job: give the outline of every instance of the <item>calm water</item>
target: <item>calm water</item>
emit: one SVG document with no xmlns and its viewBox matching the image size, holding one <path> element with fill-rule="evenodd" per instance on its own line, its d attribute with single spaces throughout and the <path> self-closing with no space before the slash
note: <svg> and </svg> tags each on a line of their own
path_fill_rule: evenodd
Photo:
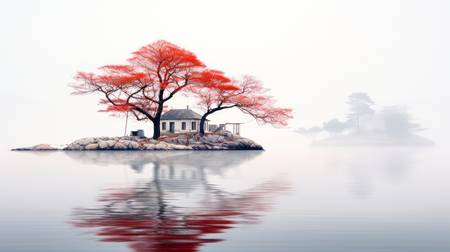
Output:
<svg viewBox="0 0 450 252">
<path fill-rule="evenodd" d="M 450 251 L 450 202 L 448 198 L 450 190 L 449 154 L 441 148 L 314 148 L 306 147 L 258 152 L 51 152 L 31 153 L 5 151 L 1 153 L 0 174 L 0 251 L 240 251 L 318 251 L 322 252 L 345 251 L 406 251 Z"/>
</svg>

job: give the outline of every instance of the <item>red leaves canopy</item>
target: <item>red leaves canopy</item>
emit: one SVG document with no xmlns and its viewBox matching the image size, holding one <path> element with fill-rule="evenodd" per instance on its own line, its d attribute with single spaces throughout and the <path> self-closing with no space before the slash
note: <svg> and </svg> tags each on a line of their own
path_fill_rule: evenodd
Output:
<svg viewBox="0 0 450 252">
<path fill-rule="evenodd" d="M 146 73 L 153 78 L 158 80 L 155 84 L 159 85 L 159 89 L 168 89 L 169 93 L 173 92 L 181 86 L 190 82 L 205 66 L 193 53 L 166 41 L 161 40 L 154 43 L 142 47 L 137 51 L 133 53 L 133 57 L 129 59 L 129 62 L 136 68 Z"/>
<path fill-rule="evenodd" d="M 137 51 L 133 53 L 133 57 L 129 59 L 129 65 L 107 65 L 99 68 L 100 74 L 83 72 L 79 72 L 76 76 L 75 94 L 82 94 L 96 92 L 103 93 L 109 106 L 104 110 L 100 110 L 107 112 L 121 112 L 132 111 L 135 115 L 137 119 L 148 119 L 152 120 L 165 109 L 164 103 L 186 87 L 196 84 L 202 84 L 202 79 L 198 76 L 203 76 L 202 72 L 205 66 L 193 53 L 163 40 L 144 46 Z"/>
<path fill-rule="evenodd" d="M 292 117 L 290 109 L 279 108 L 274 106 L 274 99 L 266 94 L 268 90 L 263 88 L 261 82 L 250 76 L 245 76 L 239 81 L 228 78 L 222 71 L 207 69 L 205 65 L 197 58 L 195 54 L 166 41 L 161 40 L 142 47 L 134 52 L 126 65 L 107 65 L 99 68 L 100 73 L 80 72 L 75 76 L 77 84 L 73 86 L 76 94 L 83 94 L 95 92 L 102 93 L 105 98 L 99 103 L 107 105 L 106 109 L 100 111 L 117 113 L 132 112 L 136 119 L 156 121 L 164 110 L 166 102 L 179 92 L 186 91 L 195 95 L 199 101 L 199 105 L 207 111 L 236 107 L 245 113 L 250 115 L 260 122 L 276 125 L 286 125 L 288 119 Z"/>
<path fill-rule="evenodd" d="M 268 90 L 263 88 L 262 83 L 253 77 L 251 76 L 244 76 L 242 80 L 233 80 L 229 82 L 224 81 L 191 90 L 198 99 L 198 103 L 206 112 L 210 111 L 212 113 L 224 109 L 236 107 L 245 113 L 253 117 L 260 123 L 268 123 L 277 126 L 286 126 L 288 119 L 292 118 L 292 109 L 280 108 L 274 106 L 275 101 L 272 97 L 267 95 Z"/>
<path fill-rule="evenodd" d="M 236 86 L 235 86 L 230 83 L 231 79 L 225 76 L 225 75 L 222 71 L 216 70 L 207 69 L 198 74 L 199 75 L 194 76 L 194 81 L 198 83 L 202 83 L 204 85 L 194 86 L 194 88 L 198 89 L 205 88 L 209 89 L 230 90 L 237 90 L 240 88 Z"/>
</svg>

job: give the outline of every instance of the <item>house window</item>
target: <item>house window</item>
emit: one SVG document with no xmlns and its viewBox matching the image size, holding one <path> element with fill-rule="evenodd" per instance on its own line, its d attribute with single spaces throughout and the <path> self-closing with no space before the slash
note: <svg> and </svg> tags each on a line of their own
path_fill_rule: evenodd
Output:
<svg viewBox="0 0 450 252">
<path fill-rule="evenodd" d="M 166 130 L 166 122 L 162 122 L 162 130 Z"/>
<path fill-rule="evenodd" d="M 196 130 L 196 122 L 192 122 L 191 124 L 191 128 L 192 130 Z"/>
<path fill-rule="evenodd" d="M 182 122 L 182 130 L 186 130 L 186 122 Z"/>
</svg>

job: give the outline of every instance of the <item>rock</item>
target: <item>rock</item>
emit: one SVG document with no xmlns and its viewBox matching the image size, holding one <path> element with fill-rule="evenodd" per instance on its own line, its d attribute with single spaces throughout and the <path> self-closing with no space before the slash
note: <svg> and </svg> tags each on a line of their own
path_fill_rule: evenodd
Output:
<svg viewBox="0 0 450 252">
<path fill-rule="evenodd" d="M 83 146 L 85 145 L 89 145 L 88 144 L 96 142 L 96 139 L 91 137 L 87 137 L 89 138 L 84 138 L 80 139 L 75 142 L 76 143 Z"/>
<path fill-rule="evenodd" d="M 175 144 L 171 146 L 173 150 L 192 150 L 192 147 L 184 145 L 175 145 Z"/>
<path fill-rule="evenodd" d="M 169 144 L 164 142 L 160 142 L 154 145 L 154 147 L 155 150 L 168 150 L 169 148 L 168 149 Z"/>
<path fill-rule="evenodd" d="M 108 148 L 113 148 L 116 142 L 115 140 L 108 140 L 104 142 L 108 145 Z"/>
<path fill-rule="evenodd" d="M 240 138 L 238 141 L 240 144 L 245 145 L 251 145 L 255 143 L 252 141 L 252 140 L 244 138 Z"/>
<path fill-rule="evenodd" d="M 52 151 L 59 150 L 59 149 L 48 144 L 40 144 L 29 147 L 24 147 L 12 149 L 14 151 Z"/>
<path fill-rule="evenodd" d="M 202 138 L 202 139 L 204 142 L 217 143 L 222 142 L 224 141 L 224 137 L 220 135 L 207 135 Z"/>
<path fill-rule="evenodd" d="M 116 150 L 126 150 L 127 148 L 127 146 L 122 142 L 118 141 L 117 144 L 116 142 L 113 148 Z"/>
<path fill-rule="evenodd" d="M 56 150 L 58 149 L 51 146 L 48 144 L 39 144 L 32 147 L 33 150 Z"/>
<path fill-rule="evenodd" d="M 66 148 L 65 146 L 64 150 L 82 150 L 83 148 L 82 146 L 76 143 L 73 143 L 69 144 Z"/>
<path fill-rule="evenodd" d="M 185 135 L 178 135 L 177 137 L 177 141 L 181 143 L 184 142 L 186 142 L 188 139 L 189 138 Z"/>
<path fill-rule="evenodd" d="M 84 149 L 89 150 L 97 150 L 99 148 L 99 144 L 93 143 L 91 144 L 89 144 L 84 147 Z"/>
<path fill-rule="evenodd" d="M 128 144 L 128 148 L 132 150 L 136 150 L 140 149 L 141 145 L 137 142 L 131 142 Z"/>
<path fill-rule="evenodd" d="M 155 144 L 147 144 L 142 147 L 146 150 L 155 150 Z"/>
<path fill-rule="evenodd" d="M 105 150 L 111 147 L 109 145 L 108 142 L 109 141 L 99 141 L 98 146 L 98 148 L 102 150 Z"/>
<path fill-rule="evenodd" d="M 125 146 L 128 147 L 130 143 L 130 140 L 122 139 L 121 139 L 117 142 L 120 143 Z"/>
<path fill-rule="evenodd" d="M 205 145 L 196 145 L 191 147 L 193 148 L 191 149 L 198 150 L 206 150 L 209 148 Z"/>
<path fill-rule="evenodd" d="M 171 136 L 163 136 L 159 141 L 147 138 L 125 137 L 100 137 L 96 138 L 90 137 L 77 140 L 64 147 L 58 148 L 65 150 L 263 150 L 262 146 L 249 139 L 238 136 L 235 136 L 228 132 L 222 130 L 221 134 L 209 134 L 201 138 L 198 134 L 189 135 L 183 134 Z M 44 144 L 29 147 L 14 149 L 15 150 L 57 150 L 57 148 Z"/>
</svg>

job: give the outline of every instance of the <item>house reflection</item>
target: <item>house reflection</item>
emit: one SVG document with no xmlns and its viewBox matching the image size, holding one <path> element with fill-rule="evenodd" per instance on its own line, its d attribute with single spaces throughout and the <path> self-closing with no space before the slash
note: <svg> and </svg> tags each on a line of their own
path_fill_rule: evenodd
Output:
<svg viewBox="0 0 450 252">
<path fill-rule="evenodd" d="M 137 182 L 131 187 L 110 189 L 98 198 L 98 207 L 75 209 L 72 221 L 77 227 L 92 228 L 97 228 L 97 236 L 101 237 L 101 241 L 112 242 L 126 242 L 131 249 L 138 252 L 149 251 L 197 251 L 203 244 L 223 241 L 219 234 L 239 225 L 257 223 L 261 215 L 268 211 L 274 198 L 289 189 L 285 181 L 274 180 L 265 182 L 252 188 L 236 193 L 230 193 L 207 181 L 206 171 L 221 175 L 226 169 L 240 164 L 257 156 L 258 152 L 217 152 L 137 153 L 101 152 L 68 152 L 68 156 L 87 162 L 93 162 L 97 164 L 128 164 L 137 171 L 141 171 L 152 163 L 153 177 L 145 182 Z M 187 197 L 185 192 L 196 192 Z"/>
</svg>

